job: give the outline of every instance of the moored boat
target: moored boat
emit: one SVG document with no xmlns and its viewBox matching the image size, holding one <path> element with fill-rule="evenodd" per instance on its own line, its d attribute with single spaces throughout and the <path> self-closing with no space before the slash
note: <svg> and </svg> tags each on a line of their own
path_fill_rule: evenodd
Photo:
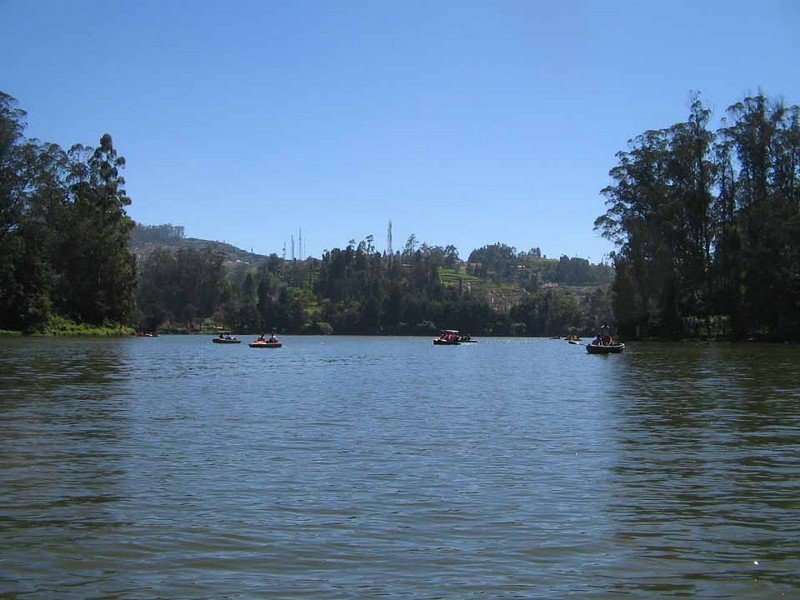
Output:
<svg viewBox="0 0 800 600">
<path fill-rule="evenodd" d="M 237 344 L 241 343 L 241 340 L 237 339 L 235 335 L 229 334 L 221 334 L 217 337 L 213 338 L 212 342 L 218 344 Z"/>
</svg>

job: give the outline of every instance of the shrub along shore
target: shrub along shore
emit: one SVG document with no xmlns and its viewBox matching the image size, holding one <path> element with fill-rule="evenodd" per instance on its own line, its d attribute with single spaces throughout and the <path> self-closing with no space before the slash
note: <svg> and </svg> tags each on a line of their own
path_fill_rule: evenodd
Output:
<svg viewBox="0 0 800 600">
<path fill-rule="evenodd" d="M 42 331 L 28 332 L 14 330 L 0 329 L 0 336 L 9 337 L 13 336 L 58 337 L 117 337 L 130 336 L 135 334 L 134 328 L 123 325 L 111 323 L 99 326 L 77 323 L 61 317 L 54 316 Z"/>
</svg>

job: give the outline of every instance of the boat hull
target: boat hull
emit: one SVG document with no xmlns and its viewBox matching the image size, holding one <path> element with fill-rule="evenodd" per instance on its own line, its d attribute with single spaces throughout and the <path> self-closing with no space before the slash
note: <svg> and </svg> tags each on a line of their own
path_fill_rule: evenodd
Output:
<svg viewBox="0 0 800 600">
<path fill-rule="evenodd" d="M 462 343 L 459 341 L 450 341 L 438 339 L 434 339 L 433 342 L 434 345 L 441 345 L 452 346 L 459 345 Z"/>
<path fill-rule="evenodd" d="M 254 342 L 249 344 L 249 347 L 254 348 L 282 348 L 282 342 Z"/>
<path fill-rule="evenodd" d="M 212 341 L 217 344 L 237 344 L 241 343 L 241 340 L 228 340 L 216 338 L 215 337 Z"/>
<path fill-rule="evenodd" d="M 591 344 L 587 344 L 587 351 L 591 354 L 604 354 L 621 353 L 625 348 L 625 343 L 615 344 L 606 346 L 600 345 Z"/>
</svg>

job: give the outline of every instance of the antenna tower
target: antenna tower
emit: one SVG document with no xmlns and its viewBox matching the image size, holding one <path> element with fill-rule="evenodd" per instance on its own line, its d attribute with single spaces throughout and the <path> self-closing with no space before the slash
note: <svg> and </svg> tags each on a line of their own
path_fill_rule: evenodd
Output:
<svg viewBox="0 0 800 600">
<path fill-rule="evenodd" d="M 392 239 L 392 223 L 390 219 L 388 224 L 387 243 L 387 256 L 393 256 Z"/>
<path fill-rule="evenodd" d="M 293 233 L 291 236 L 291 258 L 293 262 L 295 259 L 295 243 Z"/>
<path fill-rule="evenodd" d="M 302 234 L 302 230 L 300 227 L 299 232 L 299 258 L 302 262 L 303 258 L 303 245 Z"/>
</svg>

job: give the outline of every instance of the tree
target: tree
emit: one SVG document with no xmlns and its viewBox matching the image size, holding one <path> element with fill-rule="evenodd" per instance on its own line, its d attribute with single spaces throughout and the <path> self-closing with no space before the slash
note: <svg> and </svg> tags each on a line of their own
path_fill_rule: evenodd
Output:
<svg viewBox="0 0 800 600">
<path fill-rule="evenodd" d="M 50 317 L 53 304 L 54 258 L 57 253 L 56 243 L 63 229 L 66 190 L 64 182 L 65 157 L 58 145 L 23 139 L 25 112 L 16 108 L 16 101 L 8 95 L 0 93 L 0 326 L 31 331 L 44 328 Z"/>
<path fill-rule="evenodd" d="M 513 278 L 514 270 L 518 262 L 517 254 L 515 248 L 498 242 L 498 243 L 485 246 L 472 251 L 469 256 L 468 262 L 478 265 L 475 270 L 476 275 L 489 278 L 496 282 L 506 279 Z"/>
<path fill-rule="evenodd" d="M 63 249 L 67 289 L 65 294 L 66 310 L 77 319 L 90 323 L 99 324 L 106 321 L 125 322 L 133 312 L 136 280 L 136 267 L 135 258 L 128 248 L 128 240 L 133 223 L 124 210 L 131 202 L 123 187 L 125 181 L 120 172 L 126 162 L 114 149 L 111 136 L 106 134 L 101 137 L 99 148 L 93 149 L 77 145 L 69 151 L 71 163 L 70 186 L 73 199 L 69 229 L 70 234 Z"/>
<path fill-rule="evenodd" d="M 25 126 L 25 112 L 17 108 L 17 100 L 6 94 L 0 92 L 0 326 L 7 327 L 16 325 L 18 311 L 15 306 L 18 289 L 16 278 L 16 273 L 22 251 L 22 242 L 19 230 L 22 213 L 22 184 L 20 176 L 20 157 L 19 148 Z"/>
<path fill-rule="evenodd" d="M 703 316 L 706 320 L 707 332 L 710 336 L 710 320 L 713 309 L 713 279 L 711 271 L 712 251 L 717 229 L 715 221 L 713 187 L 715 183 L 717 167 L 713 162 L 711 154 L 715 137 L 707 128 L 710 113 L 695 94 L 687 122 L 678 124 L 671 128 L 671 136 L 669 181 L 672 197 L 679 208 L 680 220 L 676 229 L 682 229 L 676 241 L 678 252 L 677 260 L 680 291 L 679 310 L 683 316 Z"/>
<path fill-rule="evenodd" d="M 739 236 L 728 241 L 726 249 L 737 254 L 719 258 L 729 268 L 739 268 L 731 282 L 741 285 L 741 293 L 732 292 L 728 295 L 740 302 L 741 318 L 736 322 L 738 335 L 745 335 L 745 330 L 770 332 L 779 338 L 798 334 L 797 327 L 798 298 L 794 284 L 798 269 L 796 260 L 798 247 L 793 231 L 795 220 L 800 209 L 798 163 L 800 144 L 798 137 L 798 107 L 785 107 L 781 102 L 772 102 L 761 93 L 730 106 L 728 110 L 732 123 L 721 131 L 722 145 L 728 155 L 730 174 L 726 192 L 729 201 L 733 206 L 732 227 Z"/>
<path fill-rule="evenodd" d="M 675 242 L 680 235 L 676 228 L 679 212 L 669 193 L 668 177 L 670 137 L 668 130 L 648 131 L 629 142 L 630 150 L 617 153 L 618 165 L 609 172 L 615 183 L 601 191 L 606 198 L 607 212 L 595 221 L 595 228 L 619 247 L 613 256 L 618 279 L 620 271 L 627 274 L 627 298 L 615 303 L 615 314 L 624 333 L 671 333 L 677 326 Z M 628 313 L 616 312 L 623 306 L 627 307 Z M 624 291 L 615 286 L 615 293 Z"/>
<path fill-rule="evenodd" d="M 615 263 L 614 312 L 624 334 L 679 335 L 703 319 L 707 336 L 712 334 L 712 323 L 731 323 L 734 336 L 763 335 L 785 339 L 800 337 L 800 163 L 800 107 L 786 107 L 759 94 L 732 105 L 721 129 L 715 134 L 707 129 L 710 113 L 695 96 L 687 122 L 657 131 L 649 131 L 632 140 L 629 151 L 618 153 L 619 164 L 609 172 L 615 183 L 604 190 L 608 209 L 594 224 L 619 247 L 612 257 Z"/>
</svg>

